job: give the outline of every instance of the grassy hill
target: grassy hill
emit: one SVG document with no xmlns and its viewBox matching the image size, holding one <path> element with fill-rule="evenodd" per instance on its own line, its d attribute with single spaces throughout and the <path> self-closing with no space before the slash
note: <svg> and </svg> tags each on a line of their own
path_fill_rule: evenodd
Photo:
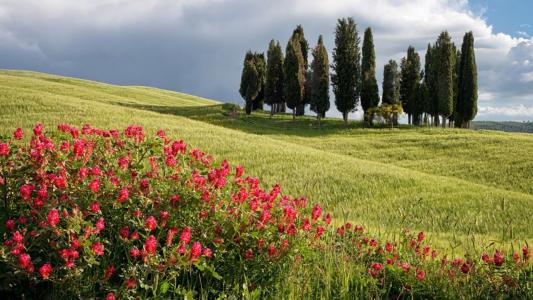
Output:
<svg viewBox="0 0 533 300">
<path fill-rule="evenodd" d="M 377 231 L 392 234 L 405 227 L 429 231 L 433 239 L 449 249 L 459 246 L 466 248 L 473 243 L 485 245 L 493 242 L 507 245 L 516 240 L 533 240 L 532 216 L 533 206 L 533 136 L 528 134 L 446 129 L 422 129 L 405 126 L 400 129 L 362 129 L 357 122 L 346 126 L 338 119 L 326 119 L 320 130 L 312 117 L 303 117 L 293 123 L 288 116 L 276 116 L 271 119 L 266 113 L 255 113 L 251 117 L 239 114 L 237 118 L 230 118 L 225 114 L 221 103 L 189 95 L 152 88 L 142 87 L 118 86 L 33 72 L 0 70 L 0 135 L 9 135 L 17 126 L 28 130 L 39 121 L 51 129 L 60 123 L 71 123 L 77 125 L 88 123 L 105 128 L 122 128 L 131 123 L 145 126 L 148 131 L 165 128 L 170 136 L 183 139 L 194 147 L 198 147 L 212 154 L 219 160 L 226 158 L 232 163 L 245 165 L 248 174 L 261 177 L 267 184 L 280 183 L 284 192 L 296 195 L 305 195 L 313 202 L 322 203 L 340 222 L 346 219 L 365 225 Z"/>
</svg>

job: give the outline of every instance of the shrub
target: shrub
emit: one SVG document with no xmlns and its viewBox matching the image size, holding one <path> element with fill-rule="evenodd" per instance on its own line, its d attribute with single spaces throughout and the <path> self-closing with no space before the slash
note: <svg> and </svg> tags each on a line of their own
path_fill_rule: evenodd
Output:
<svg viewBox="0 0 533 300">
<path fill-rule="evenodd" d="M 11 140 L 0 143 L 0 185 L 5 206 L 2 212 L 5 222 L 3 244 L 0 248 L 0 256 L 6 270 L 11 276 L 6 279 L 12 285 L 18 281 L 23 290 L 9 291 L 16 294 L 26 293 L 26 286 L 48 286 L 51 297 L 134 297 L 190 295 L 217 296 L 226 293 L 240 294 L 244 284 L 250 290 L 273 286 L 280 281 L 291 261 L 305 253 L 308 246 L 320 237 L 326 224 L 322 219 L 321 207 L 316 204 L 309 213 L 307 200 L 282 195 L 279 185 L 263 191 L 257 178 L 243 176 L 243 167 L 232 167 L 226 160 L 216 166 L 213 158 L 198 149 L 191 149 L 181 140 L 170 140 L 162 129 L 153 137 L 145 135 L 142 127 L 130 126 L 121 133 L 116 130 L 103 130 L 86 125 L 80 130 L 70 125 L 60 124 L 56 135 L 45 135 L 42 124 L 34 128 L 29 146 L 21 143 L 23 132 L 18 128 Z"/>
</svg>

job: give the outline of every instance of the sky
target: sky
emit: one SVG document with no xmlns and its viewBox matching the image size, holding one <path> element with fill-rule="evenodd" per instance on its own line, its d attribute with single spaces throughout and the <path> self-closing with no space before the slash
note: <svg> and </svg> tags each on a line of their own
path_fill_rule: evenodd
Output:
<svg viewBox="0 0 533 300">
<path fill-rule="evenodd" d="M 174 90 L 228 102 L 243 103 L 238 91 L 244 54 L 248 50 L 265 51 L 271 39 L 279 40 L 284 47 L 295 26 L 302 23 L 309 43 L 315 46 L 319 34 L 323 34 L 326 46 L 331 55 L 334 39 L 334 29 L 338 18 L 353 17 L 358 25 L 360 36 L 368 25 L 373 29 L 377 60 L 377 81 L 381 83 L 384 64 L 391 59 L 399 60 L 404 56 L 409 45 L 413 45 L 420 53 L 423 60 L 428 42 L 434 42 L 441 31 L 448 30 L 456 44 L 460 45 L 465 31 L 474 32 L 478 71 L 479 95 L 477 120 L 504 120 L 533 121 L 533 0 L 373 0 L 338 0 L 334 1 L 310 0 L 105 0 L 0 0 L 0 68 L 33 70 L 124 85 L 145 85 Z M 334 104 L 327 115 L 338 116 Z M 358 111 L 352 117 L 361 117 Z"/>
</svg>

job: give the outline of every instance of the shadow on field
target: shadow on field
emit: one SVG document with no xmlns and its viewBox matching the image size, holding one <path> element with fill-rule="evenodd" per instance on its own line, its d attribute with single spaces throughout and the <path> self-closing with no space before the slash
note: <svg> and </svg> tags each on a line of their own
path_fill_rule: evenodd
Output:
<svg viewBox="0 0 533 300">
<path fill-rule="evenodd" d="M 270 116 L 268 112 L 254 112 L 250 115 L 245 115 L 243 111 L 238 111 L 235 116 L 231 116 L 231 112 L 224 108 L 224 104 L 220 104 L 203 106 L 184 106 L 180 107 L 123 103 L 116 102 L 117 105 L 160 113 L 185 117 L 215 125 L 259 135 L 293 135 L 303 137 L 310 137 L 337 134 L 343 131 L 345 132 L 350 129 L 362 128 L 361 123 L 352 121 L 347 125 L 340 119 L 328 119 L 322 121 L 322 125 L 320 128 L 317 120 L 311 116 L 303 116 L 297 117 L 296 121 L 292 121 L 292 116 L 288 114 Z M 388 129 L 383 131 L 390 132 Z"/>
</svg>

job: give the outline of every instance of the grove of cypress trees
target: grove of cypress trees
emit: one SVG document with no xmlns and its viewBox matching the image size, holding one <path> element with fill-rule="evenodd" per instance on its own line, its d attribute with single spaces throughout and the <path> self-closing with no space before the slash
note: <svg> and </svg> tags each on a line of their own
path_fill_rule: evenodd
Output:
<svg viewBox="0 0 533 300">
<path fill-rule="evenodd" d="M 446 119 L 453 113 L 453 65 L 456 55 L 453 49 L 451 39 L 447 31 L 443 31 L 440 35 L 437 41 L 436 48 L 438 52 L 439 59 L 438 60 L 437 80 L 438 96 L 438 111 L 442 118 L 442 126 L 446 127 Z"/>
<path fill-rule="evenodd" d="M 320 35 L 317 44 L 313 50 L 313 61 L 311 65 L 312 72 L 311 89 L 311 110 L 317 113 L 317 118 L 321 127 L 320 123 L 321 118 L 325 117 L 325 113 L 329 110 L 330 106 L 329 97 L 329 63 L 328 54 L 324 44 L 322 35 Z"/>
<path fill-rule="evenodd" d="M 375 74 L 375 54 L 372 31 L 370 27 L 365 30 L 362 49 L 361 77 L 361 103 L 364 113 L 366 119 L 367 115 L 368 119 L 364 121 L 371 124 L 373 117 L 368 115 L 367 111 L 378 106 L 379 102 L 379 95 L 378 86 Z"/>
<path fill-rule="evenodd" d="M 263 54 L 255 53 L 248 51 L 245 56 L 243 67 L 239 92 L 246 102 L 245 105 L 246 114 L 250 114 L 254 107 L 254 103 L 258 98 L 264 85 L 265 75 L 264 56 Z M 262 56 L 262 62 L 260 61 Z"/>
<path fill-rule="evenodd" d="M 301 50 L 299 37 L 296 33 L 288 42 L 286 50 L 286 55 L 284 63 L 284 97 L 288 108 L 292 109 L 293 115 L 293 120 L 295 119 L 297 106 L 301 104 L 303 100 L 305 83 L 305 73 L 303 56 Z"/>
<path fill-rule="evenodd" d="M 309 44 L 305 38 L 304 31 L 302 25 L 297 25 L 293 32 L 291 39 L 294 38 L 298 39 L 301 53 L 303 58 L 303 65 L 305 77 L 305 81 L 310 80 L 310 77 L 307 76 L 309 67 L 308 60 Z M 304 94 L 302 99 L 302 103 L 299 104 L 296 109 L 296 115 L 301 116 L 299 115 L 304 115 L 305 111 L 305 105 L 310 103 L 311 99 L 311 91 L 305 88 L 304 89 Z M 306 86 L 311 86 L 309 85 L 303 85 Z"/>
<path fill-rule="evenodd" d="M 263 109 L 265 93 L 266 75 L 266 65 L 265 58 L 263 53 L 259 53 L 254 56 L 256 67 L 259 73 L 260 73 L 261 83 L 260 91 L 258 95 L 252 104 L 252 110 L 261 110 Z"/>
<path fill-rule="evenodd" d="M 410 46 L 409 47 L 407 52 L 407 56 L 402 59 L 401 64 L 401 73 L 400 98 L 402 105 L 403 109 L 408 115 L 408 123 L 411 124 L 412 120 L 412 116 L 415 111 L 415 103 L 417 95 L 417 85 L 420 81 L 420 58 L 414 47 Z"/>
<path fill-rule="evenodd" d="M 474 39 L 472 31 L 465 34 L 461 50 L 461 58 L 459 68 L 458 83 L 457 108 L 456 125 L 465 128 L 469 128 L 472 120 L 474 119 L 477 113 L 477 100 L 478 96 L 477 81 L 477 69 L 474 48 Z"/>
<path fill-rule="evenodd" d="M 265 88 L 265 102 L 271 106 L 271 116 L 275 113 L 280 111 L 280 106 L 283 105 L 284 107 L 283 90 L 283 55 L 281 47 L 279 43 L 271 40 L 267 54 L 267 68 Z"/>
<path fill-rule="evenodd" d="M 333 61 L 332 68 L 335 72 L 331 75 L 331 79 L 335 96 L 335 104 L 338 110 L 342 113 L 344 122 L 348 123 L 348 114 L 356 110 L 360 94 L 360 81 L 361 75 L 359 39 L 355 21 L 351 18 L 343 19 L 338 20 L 335 32 L 335 47 L 333 51 Z"/>
</svg>

